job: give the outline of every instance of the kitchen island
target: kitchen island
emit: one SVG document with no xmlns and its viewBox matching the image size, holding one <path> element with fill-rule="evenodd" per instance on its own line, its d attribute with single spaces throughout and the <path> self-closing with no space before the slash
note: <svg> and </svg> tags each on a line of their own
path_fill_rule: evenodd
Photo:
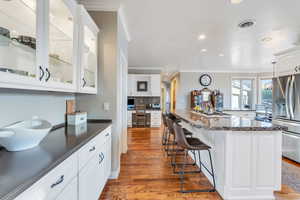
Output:
<svg viewBox="0 0 300 200">
<path fill-rule="evenodd" d="M 285 128 L 281 126 L 271 124 L 271 123 L 262 122 L 249 118 L 226 114 L 208 115 L 185 110 L 178 110 L 172 113 L 182 120 L 182 126 L 187 129 L 193 132 L 193 136 L 198 138 L 210 146 L 215 170 L 216 182 L 216 189 L 224 200 L 268 200 L 275 199 L 274 192 L 281 189 L 281 157 L 282 153 L 281 148 L 282 132 Z M 210 166 L 207 152 L 201 152 L 201 158 L 204 165 Z M 207 172 L 203 171 L 207 178 L 212 182 L 211 178 Z"/>
</svg>

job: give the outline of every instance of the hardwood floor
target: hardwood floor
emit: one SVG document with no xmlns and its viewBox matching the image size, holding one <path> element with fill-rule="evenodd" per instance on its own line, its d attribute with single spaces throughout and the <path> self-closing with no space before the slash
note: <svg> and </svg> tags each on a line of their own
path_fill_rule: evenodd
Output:
<svg viewBox="0 0 300 200">
<path fill-rule="evenodd" d="M 122 155 L 121 162 L 121 169 L 119 178 L 115 180 L 110 180 L 107 184 L 100 198 L 102 200 L 137 200 L 141 199 L 146 200 L 192 200 L 196 199 L 205 200 L 221 200 L 222 198 L 216 192 L 212 193 L 198 193 L 182 194 L 178 192 L 179 188 L 179 179 L 178 175 L 174 175 L 170 166 L 170 161 L 163 150 L 161 144 L 161 137 L 162 129 L 155 128 L 137 128 L 135 129 L 128 129 L 128 154 Z M 201 174 L 197 174 L 195 175 L 190 175 L 186 181 L 188 188 L 185 189 L 204 189 L 211 186 L 205 176 Z M 276 200 L 300 200 L 300 195 L 295 192 L 284 184 L 281 192 L 276 192 Z"/>
</svg>

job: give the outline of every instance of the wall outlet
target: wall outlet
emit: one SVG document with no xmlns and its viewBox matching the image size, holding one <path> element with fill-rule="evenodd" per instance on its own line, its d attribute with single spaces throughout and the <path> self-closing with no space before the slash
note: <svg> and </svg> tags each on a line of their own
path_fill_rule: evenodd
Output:
<svg viewBox="0 0 300 200">
<path fill-rule="evenodd" d="M 109 111 L 110 109 L 110 103 L 108 102 L 104 102 L 104 109 L 105 111 Z"/>
</svg>

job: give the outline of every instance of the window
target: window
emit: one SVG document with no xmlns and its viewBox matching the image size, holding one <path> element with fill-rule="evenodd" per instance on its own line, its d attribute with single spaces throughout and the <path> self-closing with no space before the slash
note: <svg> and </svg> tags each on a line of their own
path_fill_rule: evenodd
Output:
<svg viewBox="0 0 300 200">
<path fill-rule="evenodd" d="M 261 79 L 260 82 L 260 84 L 261 104 L 266 106 L 267 107 L 272 107 L 272 89 L 273 85 L 272 83 L 272 79 Z"/>
<path fill-rule="evenodd" d="M 244 109 L 253 109 L 253 84 L 254 80 L 252 79 L 233 79 L 232 82 L 232 90 L 231 105 L 232 109 L 236 110 L 239 109 L 243 110 Z"/>
</svg>

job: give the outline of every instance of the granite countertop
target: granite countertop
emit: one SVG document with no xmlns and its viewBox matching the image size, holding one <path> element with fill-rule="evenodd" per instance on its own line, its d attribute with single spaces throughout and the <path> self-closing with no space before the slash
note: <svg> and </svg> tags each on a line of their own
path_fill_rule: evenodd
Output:
<svg viewBox="0 0 300 200">
<path fill-rule="evenodd" d="M 276 131 L 285 130 L 286 128 L 287 127 L 277 125 L 267 122 L 258 121 L 250 118 L 232 115 L 233 114 L 229 114 L 222 116 L 218 115 L 214 116 L 202 114 L 200 113 L 196 113 L 192 111 L 184 110 L 176 110 L 173 114 L 185 121 L 197 127 L 202 127 L 209 130 L 213 130 L 236 131 Z"/>
<path fill-rule="evenodd" d="M 146 108 L 146 111 L 161 111 L 161 108 Z M 137 111 L 134 109 L 128 109 L 128 111 Z"/>
<path fill-rule="evenodd" d="M 58 128 L 50 132 L 43 140 L 38 147 L 20 152 L 8 152 L 3 148 L 0 147 L 0 200 L 11 200 L 13 199 L 27 189 L 54 168 L 66 159 L 72 154 L 105 129 L 111 125 L 111 120 L 95 120 L 87 122 L 86 130 L 81 134 L 76 134 L 74 126 L 69 126 Z"/>
</svg>

